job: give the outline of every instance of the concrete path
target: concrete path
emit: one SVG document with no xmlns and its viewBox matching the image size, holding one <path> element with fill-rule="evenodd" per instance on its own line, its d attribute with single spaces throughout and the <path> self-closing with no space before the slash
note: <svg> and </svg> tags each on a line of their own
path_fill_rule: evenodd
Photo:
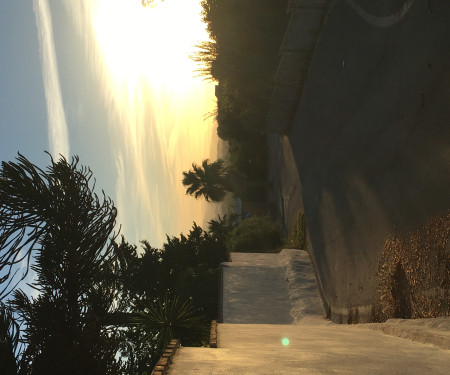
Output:
<svg viewBox="0 0 450 375">
<path fill-rule="evenodd" d="M 258 374 L 263 375 L 268 374 L 387 374 L 447 374 L 450 367 L 450 351 L 439 349 L 435 347 L 381 334 L 355 325 L 338 325 L 322 320 L 313 321 L 312 317 L 309 322 L 298 325 L 220 324 L 218 328 L 219 340 L 217 349 L 180 347 L 169 373 L 170 375 L 193 374 L 199 375 L 206 374 L 226 374 L 231 375 Z M 289 345 L 282 346 L 282 338 L 289 338 Z"/>
<path fill-rule="evenodd" d="M 218 324 L 218 349 L 182 347 L 177 351 L 169 375 L 194 374 L 243 374 L 447 374 L 450 367 L 450 349 L 450 334 L 450 320 L 444 318 L 433 320 L 410 321 L 392 320 L 385 324 L 337 325 L 324 319 L 308 253 L 301 250 L 284 250 L 279 254 L 232 254 L 232 262 L 224 263 L 223 315 L 225 324 Z M 394 335 L 408 337 L 403 339 Z M 427 342 L 423 344 L 412 340 Z"/>
<path fill-rule="evenodd" d="M 284 270 L 280 264 L 278 254 L 255 254 L 233 253 L 231 262 L 223 263 L 223 323 L 254 323 L 277 324 L 290 324 L 292 320 L 290 313 L 289 293 Z"/>
</svg>

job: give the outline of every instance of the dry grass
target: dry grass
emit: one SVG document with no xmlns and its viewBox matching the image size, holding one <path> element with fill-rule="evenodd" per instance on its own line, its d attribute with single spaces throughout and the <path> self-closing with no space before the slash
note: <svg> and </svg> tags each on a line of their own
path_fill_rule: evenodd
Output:
<svg viewBox="0 0 450 375">
<path fill-rule="evenodd" d="M 430 219 L 424 227 L 403 237 L 391 237 L 386 240 L 384 250 L 379 259 L 377 276 L 379 280 L 379 286 L 377 292 L 375 310 L 375 320 L 384 321 L 390 318 L 427 318 L 450 315 L 450 297 L 449 293 L 450 281 L 450 210 L 447 215 Z"/>
<path fill-rule="evenodd" d="M 303 211 L 299 211 L 291 234 L 287 242 L 287 246 L 290 248 L 299 249 L 306 249 L 306 229 L 305 216 Z"/>
</svg>

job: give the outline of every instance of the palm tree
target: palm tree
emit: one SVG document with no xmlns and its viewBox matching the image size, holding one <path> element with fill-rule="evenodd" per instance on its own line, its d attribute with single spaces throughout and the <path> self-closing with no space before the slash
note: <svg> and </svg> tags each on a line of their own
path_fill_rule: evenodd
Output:
<svg viewBox="0 0 450 375">
<path fill-rule="evenodd" d="M 271 185 L 266 181 L 248 181 L 247 176 L 243 173 L 233 168 L 226 166 L 224 159 L 218 159 L 214 162 L 210 162 L 209 159 L 204 159 L 201 165 L 192 164 L 192 169 L 187 172 L 183 171 L 183 177 L 182 182 L 186 188 L 186 194 L 193 196 L 197 199 L 202 196 L 209 202 L 219 202 L 223 200 L 228 192 L 233 192 L 240 196 L 249 188 L 255 187 L 258 188 L 267 188 Z"/>
<path fill-rule="evenodd" d="M 227 192 L 233 191 L 233 188 L 230 183 L 229 169 L 225 165 L 224 160 L 219 159 L 214 162 L 210 162 L 209 159 L 205 159 L 200 166 L 195 163 L 192 164 L 192 169 L 187 172 L 183 171 L 183 178 L 182 182 L 185 187 L 187 187 L 186 194 L 193 196 L 197 199 L 202 196 L 209 202 L 219 202 L 223 200 Z"/>
</svg>

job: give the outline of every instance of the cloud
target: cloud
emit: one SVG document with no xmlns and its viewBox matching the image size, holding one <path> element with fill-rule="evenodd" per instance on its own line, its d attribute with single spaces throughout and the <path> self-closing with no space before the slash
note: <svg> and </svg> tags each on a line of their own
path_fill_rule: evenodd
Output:
<svg viewBox="0 0 450 375">
<path fill-rule="evenodd" d="M 122 225 L 122 232 L 131 244 L 146 238 L 156 248 L 164 244 L 166 234 L 177 235 L 190 229 L 193 221 L 202 224 L 208 205 L 204 200 L 196 200 L 185 195 L 185 191 L 181 183 L 182 171 L 190 168 L 192 162 L 199 162 L 210 155 L 211 141 L 215 128 L 202 120 L 204 114 L 215 108 L 214 85 L 198 79 L 185 78 L 180 81 L 164 74 L 160 69 L 170 59 L 155 47 L 159 39 L 149 37 L 147 17 L 153 9 L 143 9 L 138 1 L 134 7 L 129 1 L 93 0 L 64 0 L 65 7 L 84 46 L 87 63 L 104 96 L 104 109 L 108 116 L 107 130 L 111 145 L 112 154 L 110 159 L 116 175 L 115 201 L 118 209 L 118 223 Z M 144 31 L 134 35 L 140 24 Z M 131 41 L 143 39 L 139 42 L 133 48 Z M 117 25 L 129 25 L 117 29 Z M 193 5 L 197 0 L 189 0 Z M 178 0 L 181 5 L 185 0 Z"/>
<path fill-rule="evenodd" d="M 44 88 L 47 108 L 49 148 L 52 155 L 57 156 L 61 154 L 68 158 L 69 154 L 69 146 L 68 129 L 64 112 L 55 49 L 51 17 L 48 0 L 34 0 L 33 5 L 37 28 L 40 47 Z"/>
</svg>

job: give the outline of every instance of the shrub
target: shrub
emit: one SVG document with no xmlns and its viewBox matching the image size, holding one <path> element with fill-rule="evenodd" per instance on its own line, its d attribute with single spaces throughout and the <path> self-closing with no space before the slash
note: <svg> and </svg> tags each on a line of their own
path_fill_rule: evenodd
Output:
<svg viewBox="0 0 450 375">
<path fill-rule="evenodd" d="M 449 247 L 450 225 L 450 211 L 446 215 L 428 220 L 427 224 L 421 229 L 410 233 L 403 237 L 389 237 L 385 243 L 384 250 L 379 259 L 377 276 L 380 281 L 376 292 L 375 319 L 379 321 L 384 321 L 390 318 L 427 318 L 450 315 L 450 297 L 449 293 L 450 281 L 450 254 Z"/>
<path fill-rule="evenodd" d="M 270 218 L 266 216 L 254 216 L 244 220 L 233 229 L 230 234 L 227 245 L 229 251 L 234 252 L 276 252 L 282 243 L 278 224 L 270 220 Z"/>
</svg>

